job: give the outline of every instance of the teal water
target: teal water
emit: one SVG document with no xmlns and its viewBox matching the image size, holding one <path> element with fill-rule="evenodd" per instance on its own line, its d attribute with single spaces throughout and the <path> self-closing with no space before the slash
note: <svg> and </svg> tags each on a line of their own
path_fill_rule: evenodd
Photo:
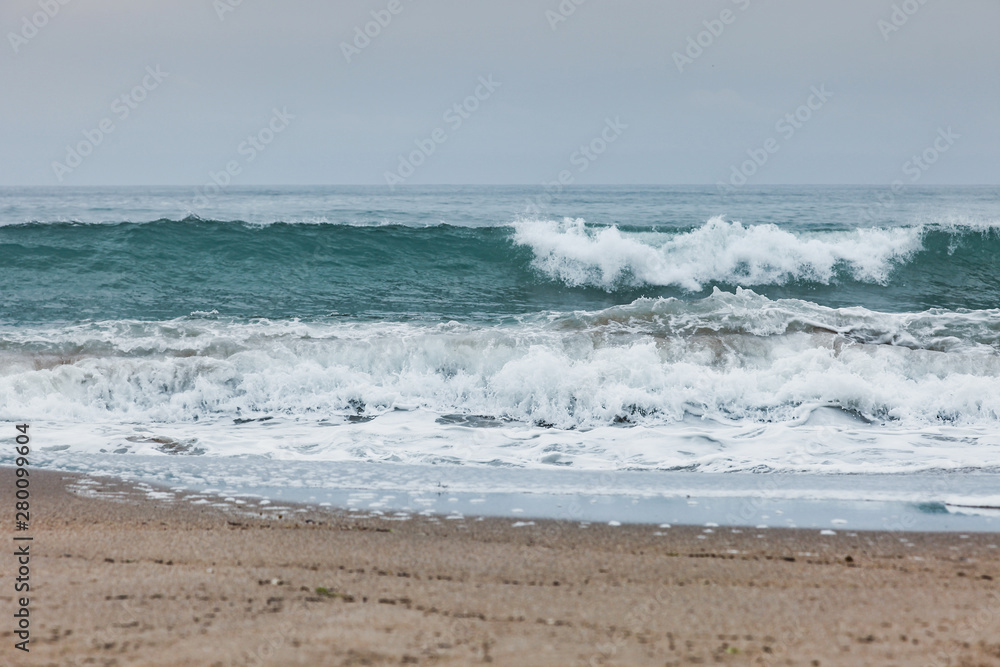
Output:
<svg viewBox="0 0 1000 667">
<path fill-rule="evenodd" d="M 232 188 L 203 202 L 185 188 L 3 188 L 0 198 L 0 420 L 29 420 L 44 427 L 50 451 L 101 457 L 163 455 L 581 469 L 728 472 L 900 473 L 1000 471 L 1000 187 L 910 188 L 898 196 L 874 187 L 781 187 L 746 189 L 728 197 L 701 187 L 577 187 L 557 192 L 515 186 L 404 188 Z"/>
<path fill-rule="evenodd" d="M 291 189 L 234 191 L 209 210 L 192 210 L 186 190 L 116 190 L 0 189 L 0 284 L 4 289 L 0 321 L 23 322 L 172 318 L 213 311 L 240 318 L 483 318 L 543 311 L 592 310 L 631 302 L 641 297 L 696 300 L 720 289 L 749 288 L 772 299 L 793 298 L 833 307 L 859 306 L 893 313 L 942 308 L 988 309 L 998 305 L 996 276 L 1000 268 L 1000 194 L 996 189 L 920 189 L 890 208 L 879 204 L 880 191 L 872 188 L 770 188 L 723 199 L 710 188 L 582 188 L 548 196 L 543 189 L 428 188 L 393 196 L 374 189 Z M 707 230 L 716 215 L 726 223 Z M 563 222 L 583 219 L 582 230 Z M 613 229 L 617 239 L 600 237 Z"/>
</svg>

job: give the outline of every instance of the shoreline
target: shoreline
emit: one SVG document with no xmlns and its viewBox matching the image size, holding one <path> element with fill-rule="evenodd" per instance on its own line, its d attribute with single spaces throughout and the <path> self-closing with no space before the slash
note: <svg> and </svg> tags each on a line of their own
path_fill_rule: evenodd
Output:
<svg viewBox="0 0 1000 667">
<path fill-rule="evenodd" d="M 169 491 L 202 490 L 213 498 L 218 494 L 260 496 L 274 502 L 332 506 L 370 512 L 480 515 L 520 520 L 526 517 L 571 521 L 690 525 L 761 526 L 843 531 L 1000 532 L 1000 503 L 995 474 L 965 473 L 847 474 L 790 473 L 725 473 L 637 470 L 612 471 L 417 464 L 392 462 L 261 460 L 203 456 L 107 456 L 44 452 L 35 456 L 35 468 L 129 479 L 167 487 Z"/>
<path fill-rule="evenodd" d="M 234 497 L 227 502 L 190 491 L 171 492 L 146 484 L 32 469 L 32 628 L 29 664 L 185 665 L 430 664 L 440 665 L 687 664 L 936 664 L 1000 665 L 1000 535 L 861 531 L 826 536 L 813 529 L 589 524 L 551 520 L 413 515 L 408 519 Z M 9 627 L 1 628 L 3 661 L 19 659 Z M 0 596 L 9 610 L 14 605 L 11 576 L 0 577 Z M 13 488 L 13 470 L 0 467 L 0 487 Z"/>
</svg>

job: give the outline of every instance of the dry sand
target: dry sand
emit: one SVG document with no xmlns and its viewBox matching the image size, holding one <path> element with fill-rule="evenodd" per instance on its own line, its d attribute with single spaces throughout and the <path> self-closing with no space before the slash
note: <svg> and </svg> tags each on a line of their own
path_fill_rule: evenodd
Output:
<svg viewBox="0 0 1000 667">
<path fill-rule="evenodd" d="M 489 662 L 499 665 L 948 665 L 968 667 L 1000 665 L 1000 534 L 846 533 L 828 536 L 804 530 L 592 525 L 547 521 L 514 528 L 510 519 L 458 520 L 419 517 L 404 521 L 358 518 L 336 511 L 269 511 L 253 502 L 221 508 L 185 493 L 170 502 L 150 497 L 149 490 L 113 480 L 92 484 L 68 474 L 32 472 L 31 653 L 13 650 L 13 556 L 3 557 L 0 663 L 14 665 L 471 665 Z M 0 470 L 0 489 L 13 489 L 12 470 Z"/>
</svg>

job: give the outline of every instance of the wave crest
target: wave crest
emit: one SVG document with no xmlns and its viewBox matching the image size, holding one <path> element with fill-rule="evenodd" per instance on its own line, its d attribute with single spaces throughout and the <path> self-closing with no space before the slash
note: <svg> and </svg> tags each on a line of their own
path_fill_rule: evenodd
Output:
<svg viewBox="0 0 1000 667">
<path fill-rule="evenodd" d="M 672 299 L 645 299 L 601 311 L 552 314 L 496 325 L 363 322 L 276 322 L 197 317 L 160 322 L 117 321 L 37 330 L 0 329 L 0 419 L 39 417 L 86 421 L 123 420 L 177 422 L 278 415 L 309 420 L 368 418 L 419 408 L 441 415 L 461 414 L 579 429 L 626 424 L 659 425 L 681 423 L 690 415 L 720 422 L 783 422 L 800 420 L 818 407 L 832 406 L 877 422 L 922 426 L 946 423 L 995 424 L 1000 417 L 1000 336 L 995 311 L 889 314 L 857 308 L 833 309 L 795 300 L 773 301 L 744 289 L 734 294 L 721 292 L 693 303 Z"/>
<path fill-rule="evenodd" d="M 881 229 L 873 228 L 811 235 L 786 231 L 773 224 L 748 225 L 715 216 L 700 228 L 678 234 L 624 234 L 616 227 L 591 228 L 581 219 L 566 219 L 562 221 L 524 220 L 514 223 L 514 242 L 533 250 L 535 267 L 550 277 L 574 286 L 592 286 L 611 291 L 622 286 L 674 286 L 696 292 L 711 283 L 748 286 L 806 281 L 831 284 L 842 271 L 859 282 L 885 284 L 894 268 L 922 249 L 923 229 L 918 227 Z"/>
</svg>

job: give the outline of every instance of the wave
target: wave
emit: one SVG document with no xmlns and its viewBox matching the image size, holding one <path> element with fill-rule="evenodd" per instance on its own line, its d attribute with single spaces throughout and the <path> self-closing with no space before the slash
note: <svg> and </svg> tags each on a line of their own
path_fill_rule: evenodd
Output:
<svg viewBox="0 0 1000 667">
<path fill-rule="evenodd" d="M 772 301 L 745 289 L 688 304 L 677 300 L 644 300 L 603 311 L 533 317 L 499 325 L 388 323 L 241 322 L 208 314 L 166 322 L 106 322 L 56 329 L 0 329 L 0 418 L 122 419 L 160 422 L 271 416 L 341 420 L 377 417 L 403 408 L 576 430 L 619 425 L 677 424 L 692 416 L 721 422 L 799 422 L 818 409 L 830 406 L 869 422 L 902 425 L 997 423 L 1000 418 L 1000 312 L 887 314 L 858 309 L 831 309 L 796 301 Z"/>
<path fill-rule="evenodd" d="M 1000 309 L 959 312 L 937 309 L 914 313 L 884 313 L 857 307 L 837 309 L 799 300 L 772 300 L 740 287 L 730 294 L 715 287 L 711 297 L 695 301 L 644 298 L 627 305 L 612 307 L 595 313 L 579 312 L 570 317 L 557 319 L 560 326 L 610 334 L 628 333 L 661 337 L 724 336 L 739 335 L 759 337 L 782 336 L 801 333 L 834 335 L 846 342 L 867 345 L 882 345 L 943 352 L 979 349 L 987 353 L 1000 350 Z"/>
<path fill-rule="evenodd" d="M 240 319 L 206 311 L 167 321 L 120 320 L 62 326 L 0 327 L 0 420 L 29 420 L 45 432 L 48 451 L 106 454 L 259 456 L 273 458 L 491 464 L 517 466 L 558 465 L 595 469 L 656 468 L 715 471 L 811 470 L 821 472 L 893 472 L 950 469 L 995 469 L 1000 449 L 1000 311 L 885 313 L 859 308 L 833 309 L 798 300 L 772 300 L 748 290 L 718 291 L 702 300 L 644 299 L 602 310 L 537 314 L 494 324 Z"/>
<path fill-rule="evenodd" d="M 199 310 L 249 317 L 324 317 L 332 314 L 365 317 L 485 317 L 554 310 L 595 310 L 643 297 L 680 298 L 688 301 L 709 296 L 713 288 L 750 288 L 771 298 L 797 298 L 829 306 L 862 305 L 875 310 L 917 311 L 933 307 L 979 309 L 996 308 L 996 276 L 1000 274 L 1000 226 L 985 224 L 943 224 L 846 230 L 767 224 L 752 225 L 716 218 L 693 228 L 595 226 L 581 221 L 519 220 L 501 227 L 298 224 L 276 223 L 267 226 L 194 219 L 96 225 L 53 223 L 0 227 L 0 284 L 7 286 L 0 308 L 0 321 L 39 321 L 93 319 L 168 319 Z"/>
<path fill-rule="evenodd" d="M 713 284 L 748 286 L 781 285 L 794 282 L 828 284 L 846 280 L 885 286 L 900 267 L 920 259 L 922 253 L 932 252 L 946 242 L 951 256 L 966 237 L 977 234 L 1000 248 L 997 227 L 930 226 L 856 229 L 848 231 L 790 231 L 773 224 L 747 225 L 715 216 L 699 228 L 679 233 L 624 234 L 618 227 L 588 227 L 583 219 L 557 221 L 527 220 L 514 223 L 514 242 L 532 249 L 534 266 L 552 278 L 574 286 L 589 285 L 612 291 L 627 285 L 675 286 L 694 292 Z"/>
<path fill-rule="evenodd" d="M 356 217 L 349 219 L 335 219 L 325 216 L 314 216 L 283 219 L 279 218 L 263 218 L 257 219 L 229 218 L 225 219 L 206 217 L 193 213 L 182 217 L 162 218 L 143 220 L 112 218 L 87 220 L 70 218 L 51 220 L 30 219 L 19 221 L 0 222 L 0 228 L 35 228 L 39 227 L 54 228 L 66 227 L 77 228 L 83 227 L 110 228 L 122 226 L 214 225 L 260 229 L 295 226 L 312 227 L 346 227 L 363 228 L 396 227 L 410 229 L 429 229 L 447 227 L 462 229 L 487 229 L 510 226 L 505 222 L 470 221 L 474 224 L 453 224 L 446 222 L 411 221 L 407 222 L 397 221 L 385 216 Z"/>
</svg>

